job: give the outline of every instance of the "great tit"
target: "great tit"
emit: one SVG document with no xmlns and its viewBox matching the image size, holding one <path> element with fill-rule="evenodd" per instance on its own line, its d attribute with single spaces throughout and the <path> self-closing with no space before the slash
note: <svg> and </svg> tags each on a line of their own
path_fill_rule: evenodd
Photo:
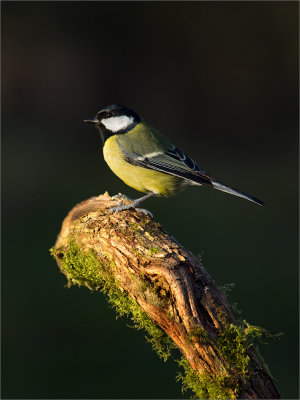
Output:
<svg viewBox="0 0 300 400">
<path fill-rule="evenodd" d="M 143 120 L 137 113 L 123 105 L 113 104 L 99 111 L 94 119 L 87 120 L 83 122 L 94 124 L 99 131 L 103 144 L 103 152 L 104 158 L 108 165 L 115 174 L 129 186 L 147 195 L 132 201 L 130 204 L 116 206 L 111 211 L 119 211 L 131 208 L 136 208 L 141 202 L 154 195 L 163 196 L 171 196 L 187 185 L 198 185 L 217 189 L 248 200 L 260 205 L 265 203 L 251 196 L 236 190 L 217 181 L 209 175 L 194 161 L 176 147 L 156 129 Z"/>
</svg>

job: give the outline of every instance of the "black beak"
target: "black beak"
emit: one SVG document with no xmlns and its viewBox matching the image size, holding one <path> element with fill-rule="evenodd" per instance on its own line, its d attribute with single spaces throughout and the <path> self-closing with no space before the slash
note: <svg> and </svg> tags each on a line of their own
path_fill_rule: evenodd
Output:
<svg viewBox="0 0 300 400">
<path fill-rule="evenodd" d="M 94 119 L 90 119 L 82 121 L 85 123 L 92 124 L 96 124 L 100 122 L 95 118 Z"/>
</svg>

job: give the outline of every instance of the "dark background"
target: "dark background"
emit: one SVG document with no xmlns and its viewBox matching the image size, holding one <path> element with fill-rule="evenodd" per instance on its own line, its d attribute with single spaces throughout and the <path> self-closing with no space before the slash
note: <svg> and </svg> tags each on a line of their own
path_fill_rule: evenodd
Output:
<svg viewBox="0 0 300 400">
<path fill-rule="evenodd" d="M 114 176 L 103 160 L 100 140 L 95 130 L 83 124 L 82 120 L 94 116 L 99 109 L 111 103 L 122 103 L 134 109 L 219 180 L 256 196 L 267 202 L 264 208 L 220 192 L 199 188 L 190 188 L 171 199 L 152 199 L 144 204 L 174 237 L 195 253 L 201 253 L 206 268 L 218 284 L 236 283 L 230 299 L 237 302 L 248 322 L 265 327 L 274 333 L 284 332 L 283 338 L 260 348 L 284 398 L 298 398 L 298 2 L 151 2 L 31 2 L 2 2 L 2 159 L 3 205 L 2 340 L 2 397 L 12 398 L 182 398 L 181 387 L 174 379 L 179 368 L 173 361 L 162 363 L 144 339 L 144 334 L 128 328 L 126 319 L 117 319 L 101 294 L 94 294 L 83 288 L 65 288 L 66 280 L 47 251 L 55 241 L 64 217 L 76 203 L 108 190 L 111 195 L 120 191 L 132 197 L 141 196 Z"/>
</svg>

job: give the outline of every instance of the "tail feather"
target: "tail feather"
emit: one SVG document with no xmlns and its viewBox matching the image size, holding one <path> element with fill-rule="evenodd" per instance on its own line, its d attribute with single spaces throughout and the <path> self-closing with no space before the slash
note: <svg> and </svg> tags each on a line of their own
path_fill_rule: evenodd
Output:
<svg viewBox="0 0 300 400">
<path fill-rule="evenodd" d="M 264 204 L 264 202 L 263 202 L 258 199 L 254 197 L 244 193 L 236 190 L 230 187 L 224 185 L 219 182 L 212 180 L 211 183 L 214 188 L 221 191 L 240 197 L 255 203 L 261 206 L 265 205 Z"/>
</svg>

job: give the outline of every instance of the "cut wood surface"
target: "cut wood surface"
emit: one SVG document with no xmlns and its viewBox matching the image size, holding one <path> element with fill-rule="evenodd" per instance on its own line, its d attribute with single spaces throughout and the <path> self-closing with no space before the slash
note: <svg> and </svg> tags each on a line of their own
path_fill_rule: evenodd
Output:
<svg viewBox="0 0 300 400">
<path fill-rule="evenodd" d="M 118 204 L 120 200 L 114 200 L 106 193 L 77 204 L 64 220 L 61 231 L 56 242 L 53 252 L 62 272 L 67 276 L 70 283 L 79 283 L 97 291 L 99 287 L 94 273 L 104 265 L 120 291 L 137 304 L 174 342 L 188 362 L 193 372 L 194 382 L 199 381 L 199 390 L 194 388 L 196 395 L 209 397 L 216 393 L 219 384 L 220 393 L 219 398 L 227 392 L 227 398 L 281 398 L 272 379 L 256 351 L 250 335 L 258 332 L 253 326 L 237 320 L 226 297 L 206 271 L 200 260 L 182 246 L 157 223 L 152 218 L 137 210 L 132 209 L 110 214 L 109 209 Z M 64 261 L 68 255 L 71 243 L 75 244 L 83 254 L 93 253 L 99 262 L 89 273 L 80 275 L 72 273 L 72 269 L 84 268 L 84 265 L 66 269 Z"/>
</svg>

